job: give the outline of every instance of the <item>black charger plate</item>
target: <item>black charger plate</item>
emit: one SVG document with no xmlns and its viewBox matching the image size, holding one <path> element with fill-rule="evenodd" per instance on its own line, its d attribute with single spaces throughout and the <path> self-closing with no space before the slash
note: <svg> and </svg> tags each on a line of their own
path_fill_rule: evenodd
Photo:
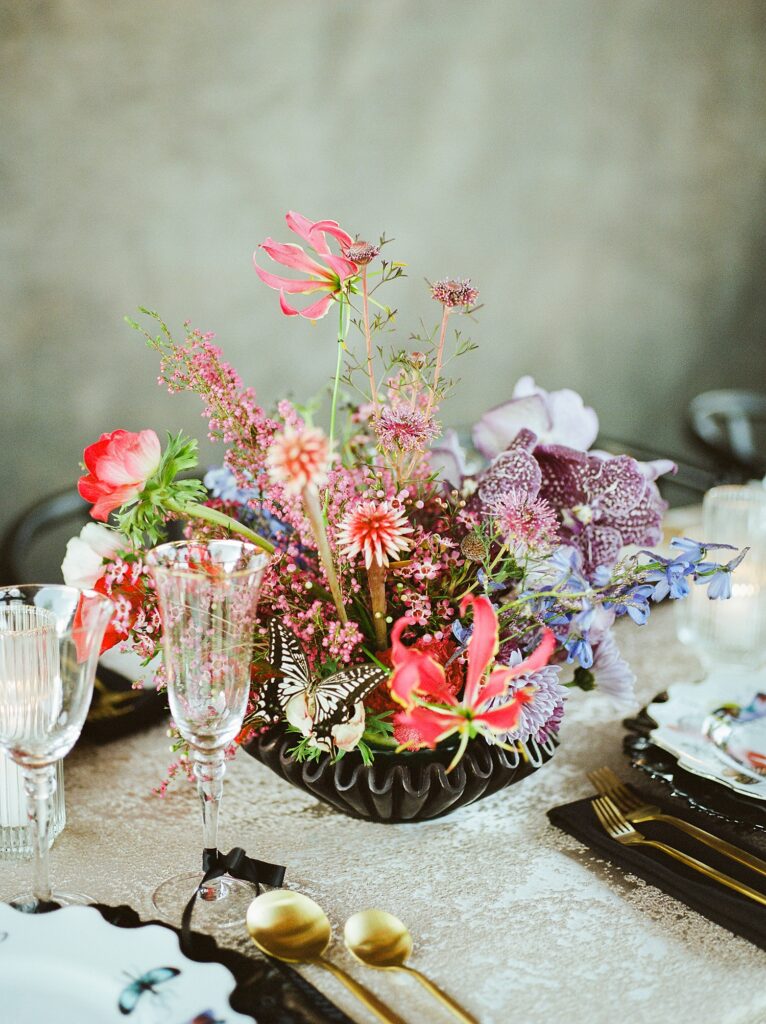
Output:
<svg viewBox="0 0 766 1024">
<path fill-rule="evenodd" d="M 644 707 L 636 716 L 625 719 L 623 723 L 628 730 L 623 742 L 623 749 L 632 767 L 669 787 L 673 796 L 683 800 L 694 809 L 747 828 L 766 831 L 766 802 L 752 799 L 681 768 L 675 756 L 651 742 L 650 734 L 657 724 Z M 667 695 L 661 692 L 653 702 L 663 702 Z"/>
</svg>

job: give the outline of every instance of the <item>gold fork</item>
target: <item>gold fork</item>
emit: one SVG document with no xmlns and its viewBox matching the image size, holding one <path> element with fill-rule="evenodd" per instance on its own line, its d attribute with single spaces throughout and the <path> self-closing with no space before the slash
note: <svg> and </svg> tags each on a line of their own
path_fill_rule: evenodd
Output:
<svg viewBox="0 0 766 1024">
<path fill-rule="evenodd" d="M 766 876 L 766 861 L 735 846 L 687 821 L 665 813 L 657 806 L 645 803 L 641 796 L 624 784 L 607 766 L 588 773 L 589 779 L 599 794 L 609 796 L 628 821 L 636 824 L 649 821 L 662 822 L 673 826 L 691 836 L 700 842 L 761 874 Z"/>
<path fill-rule="evenodd" d="M 658 849 L 696 871 L 745 896 L 766 907 L 766 895 L 759 892 L 703 862 L 661 842 L 650 840 L 636 830 L 621 813 L 609 797 L 605 796 L 593 800 L 592 805 L 601 825 L 611 838 L 624 845 L 645 845 Z"/>
</svg>

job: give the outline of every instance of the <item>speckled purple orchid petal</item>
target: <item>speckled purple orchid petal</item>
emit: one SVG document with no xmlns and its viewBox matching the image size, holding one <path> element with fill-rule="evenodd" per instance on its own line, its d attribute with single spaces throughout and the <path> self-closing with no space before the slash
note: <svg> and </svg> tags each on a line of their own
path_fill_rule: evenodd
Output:
<svg viewBox="0 0 766 1024">
<path fill-rule="evenodd" d="M 576 544 L 582 552 L 585 572 L 588 576 L 599 567 L 603 566 L 610 568 L 618 561 L 623 545 L 623 538 L 618 528 L 601 524 L 589 524 L 579 533 L 572 537 L 572 542 Z"/>
<path fill-rule="evenodd" d="M 541 470 L 534 457 L 522 449 L 511 449 L 498 455 L 479 479 L 477 493 L 482 504 L 487 506 L 510 491 L 524 492 L 534 499 L 539 493 L 541 481 Z"/>
<path fill-rule="evenodd" d="M 474 445 L 481 454 L 490 459 L 503 452 L 523 428 L 527 428 L 535 432 L 538 437 L 547 436 L 552 425 L 545 398 L 537 393 L 520 398 L 512 399 L 487 411 L 474 426 L 472 434 Z"/>
<path fill-rule="evenodd" d="M 569 508 L 584 502 L 586 498 L 586 489 L 589 478 L 588 458 L 584 453 L 561 445 L 543 445 L 536 449 L 535 456 L 540 467 L 542 476 L 540 491 L 540 495 L 558 509 Z"/>
<path fill-rule="evenodd" d="M 655 483 L 647 482 L 646 490 L 639 503 L 624 516 L 614 520 L 614 524 L 620 531 L 624 544 L 651 545 L 659 543 L 662 538 L 662 519 L 669 504 L 661 498 Z"/>
<path fill-rule="evenodd" d="M 607 460 L 592 457 L 588 459 L 589 473 L 586 485 L 587 503 L 598 507 L 602 515 L 624 517 L 639 504 L 648 486 L 648 481 L 641 472 L 635 460 L 623 454 Z"/>
</svg>

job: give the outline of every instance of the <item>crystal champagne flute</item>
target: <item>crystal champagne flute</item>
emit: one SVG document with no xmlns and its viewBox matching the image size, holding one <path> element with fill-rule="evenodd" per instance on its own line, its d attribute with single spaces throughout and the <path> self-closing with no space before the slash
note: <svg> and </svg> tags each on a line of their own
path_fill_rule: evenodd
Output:
<svg viewBox="0 0 766 1024">
<path fill-rule="evenodd" d="M 48 859 L 49 801 L 56 788 L 56 763 L 70 751 L 80 734 L 90 705 L 98 656 L 103 636 L 114 610 L 112 602 L 100 594 L 60 585 L 26 585 L 0 588 L 0 750 L 22 769 L 34 842 L 34 878 L 32 892 L 11 899 L 20 909 L 33 912 L 53 902 L 60 905 L 91 902 L 86 895 L 51 892 Z"/>
<path fill-rule="evenodd" d="M 253 639 L 260 586 L 268 558 L 252 544 L 229 540 L 203 542 L 184 541 L 160 545 L 149 552 L 145 561 L 155 585 L 163 628 L 163 651 L 170 711 L 180 734 L 189 743 L 202 809 L 205 850 L 213 855 L 217 849 L 217 825 L 222 794 L 226 752 L 242 728 L 249 695 Z M 225 875 L 200 887 L 203 872 L 175 875 L 159 885 L 153 896 L 154 906 L 164 919 L 177 923 L 190 896 L 199 888 L 199 897 L 195 911 L 202 919 L 203 926 L 224 927 L 241 924 L 254 893 L 253 886 Z"/>
</svg>

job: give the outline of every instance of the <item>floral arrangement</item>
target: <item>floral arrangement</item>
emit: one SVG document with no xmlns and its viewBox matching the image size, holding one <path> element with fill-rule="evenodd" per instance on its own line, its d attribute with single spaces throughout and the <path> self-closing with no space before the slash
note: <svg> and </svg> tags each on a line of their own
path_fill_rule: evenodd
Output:
<svg viewBox="0 0 766 1024">
<path fill-rule="evenodd" d="M 451 388 L 450 365 L 475 347 L 456 325 L 477 312 L 478 289 L 467 279 L 442 279 L 428 286 L 439 313 L 437 325 L 385 348 L 376 339 L 396 333 L 396 313 L 380 300 L 380 290 L 403 275 L 405 264 L 384 259 L 385 236 L 377 245 L 354 238 L 332 220 L 317 222 L 289 212 L 286 223 L 303 243 L 264 241 L 256 254 L 255 272 L 278 296 L 282 315 L 316 321 L 334 312 L 336 357 L 326 434 L 319 426 L 319 402 L 302 407 L 285 400 L 267 412 L 208 335 L 187 325 L 179 341 L 156 313 L 146 310 L 143 325 L 129 319 L 160 357 L 160 381 L 171 393 L 192 392 L 201 398 L 210 438 L 226 445 L 222 468 L 208 471 L 203 482 L 178 476 L 196 466 L 196 442 L 182 435 L 170 436 L 164 451 L 155 432 L 114 430 L 86 449 L 79 487 L 95 521 L 69 542 L 63 568 L 68 583 L 92 586 L 113 598 L 117 607 L 104 647 L 128 642 L 148 661 L 157 653 L 162 626 L 141 551 L 165 535 L 171 520 L 182 520 L 193 537 L 241 535 L 273 555 L 261 591 L 261 625 L 255 644 L 251 711 L 241 740 L 279 720 L 296 734 L 297 759 L 358 750 L 367 763 L 380 751 L 455 745 L 454 765 L 472 739 L 513 746 L 558 733 L 569 687 L 598 688 L 619 699 L 630 699 L 635 679 L 619 651 L 612 628 L 619 617 L 644 625 L 655 602 L 684 598 L 693 584 L 707 586 L 710 599 L 729 597 L 731 575 L 745 552 L 718 563 L 708 553 L 728 546 L 676 538 L 669 559 L 648 549 L 660 541 L 663 503 L 655 480 L 675 467 L 668 461 L 646 463 L 592 449 L 599 428 L 596 413 L 572 390 L 547 392 L 524 376 L 505 403 L 485 413 L 473 427 L 470 452 L 438 421 Z M 269 663 L 269 627 L 279 628 L 307 663 L 305 690 L 279 703 L 279 666 Z M 311 692 L 353 677 L 359 665 L 378 666 L 373 687 L 362 693 L 348 684 L 333 705 L 333 719 L 319 730 Z M 264 715 L 263 692 L 276 684 L 277 716 Z M 262 255 L 282 268 L 278 274 L 259 265 Z M 293 305 L 296 296 L 312 296 L 303 308 Z"/>
</svg>

